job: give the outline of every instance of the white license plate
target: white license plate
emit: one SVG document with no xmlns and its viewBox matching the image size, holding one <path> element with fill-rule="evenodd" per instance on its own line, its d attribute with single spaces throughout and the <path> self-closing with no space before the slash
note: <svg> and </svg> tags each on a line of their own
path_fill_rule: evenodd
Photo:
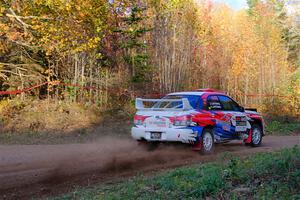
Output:
<svg viewBox="0 0 300 200">
<path fill-rule="evenodd" d="M 247 125 L 246 121 L 236 121 L 236 126 L 246 126 Z"/>
<path fill-rule="evenodd" d="M 243 132 L 247 130 L 247 127 L 245 126 L 236 126 L 235 129 L 236 132 Z"/>
<path fill-rule="evenodd" d="M 151 132 L 150 134 L 150 138 L 153 139 L 161 139 L 161 132 Z"/>
</svg>

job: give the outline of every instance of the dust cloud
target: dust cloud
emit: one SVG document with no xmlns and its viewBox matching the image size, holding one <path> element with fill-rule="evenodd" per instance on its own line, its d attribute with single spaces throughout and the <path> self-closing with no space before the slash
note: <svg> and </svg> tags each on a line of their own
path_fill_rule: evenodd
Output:
<svg viewBox="0 0 300 200">
<path fill-rule="evenodd" d="M 5 196 L 5 199 L 30 199 L 33 197 L 42 197 L 61 194 L 74 190 L 74 186 L 87 186 L 102 183 L 114 183 L 122 178 L 126 179 L 139 173 L 146 173 L 196 163 L 216 160 L 223 152 L 229 152 L 235 156 L 245 156 L 260 152 L 267 152 L 300 144 L 299 136 L 266 136 L 261 147 L 257 148 L 246 146 L 240 141 L 232 142 L 216 146 L 215 154 L 204 156 L 199 154 L 199 152 L 192 151 L 190 145 L 176 144 L 161 144 L 154 150 L 149 151 L 147 147 L 139 144 L 134 140 L 127 138 L 122 139 L 110 137 L 103 137 L 96 140 L 92 143 L 78 144 L 44 145 L 0 145 L 0 199 Z"/>
</svg>

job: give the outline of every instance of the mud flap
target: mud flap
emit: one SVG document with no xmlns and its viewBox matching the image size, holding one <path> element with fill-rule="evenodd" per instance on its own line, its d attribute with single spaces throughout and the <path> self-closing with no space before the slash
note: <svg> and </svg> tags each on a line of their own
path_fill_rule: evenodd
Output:
<svg viewBox="0 0 300 200">
<path fill-rule="evenodd" d="M 252 139 L 252 130 L 249 130 L 249 132 L 248 136 L 244 141 L 244 143 L 249 144 L 251 143 Z"/>
<path fill-rule="evenodd" d="M 197 143 L 192 146 L 192 150 L 195 151 L 200 151 L 202 148 L 202 144 L 199 140 Z"/>
<path fill-rule="evenodd" d="M 199 126 L 195 126 L 197 127 L 193 127 L 192 129 L 195 133 L 196 130 L 198 134 L 196 141 L 192 146 L 192 150 L 195 151 L 200 151 L 202 148 L 202 144 L 201 139 L 202 141 L 202 135 L 203 127 Z"/>
</svg>

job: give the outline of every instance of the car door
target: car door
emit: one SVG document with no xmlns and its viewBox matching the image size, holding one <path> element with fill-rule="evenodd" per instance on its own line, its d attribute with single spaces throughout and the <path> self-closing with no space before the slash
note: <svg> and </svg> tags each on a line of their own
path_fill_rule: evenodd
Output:
<svg viewBox="0 0 300 200">
<path fill-rule="evenodd" d="M 247 117 L 244 111 L 241 106 L 240 106 L 233 100 L 229 97 L 225 95 L 218 95 L 218 97 L 222 106 L 222 110 L 225 115 L 229 119 L 230 119 L 231 124 L 230 131 L 234 136 L 238 135 L 235 133 L 242 132 L 246 132 L 248 127 L 247 118 Z"/>
<path fill-rule="evenodd" d="M 234 133 L 235 131 L 232 126 L 231 121 L 231 115 L 228 113 L 224 112 L 224 109 L 222 105 L 218 96 L 219 95 L 211 95 L 207 97 L 207 104 L 205 108 L 210 112 L 212 117 L 215 122 L 214 130 L 215 138 L 218 141 L 224 139 L 231 139 L 234 137 Z"/>
</svg>

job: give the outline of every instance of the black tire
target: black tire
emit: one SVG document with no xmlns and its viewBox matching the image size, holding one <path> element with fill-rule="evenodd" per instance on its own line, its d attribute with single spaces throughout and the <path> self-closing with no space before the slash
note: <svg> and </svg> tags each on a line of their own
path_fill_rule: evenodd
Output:
<svg viewBox="0 0 300 200">
<path fill-rule="evenodd" d="M 252 132 L 251 143 L 250 143 L 252 147 L 257 147 L 261 145 L 262 141 L 263 134 L 261 126 L 257 124 L 253 124 L 251 128 Z"/>
<path fill-rule="evenodd" d="M 204 129 L 202 133 L 202 137 L 201 142 L 202 146 L 201 151 L 202 154 L 212 154 L 214 151 L 215 144 L 214 143 L 214 137 L 212 129 Z"/>
</svg>

